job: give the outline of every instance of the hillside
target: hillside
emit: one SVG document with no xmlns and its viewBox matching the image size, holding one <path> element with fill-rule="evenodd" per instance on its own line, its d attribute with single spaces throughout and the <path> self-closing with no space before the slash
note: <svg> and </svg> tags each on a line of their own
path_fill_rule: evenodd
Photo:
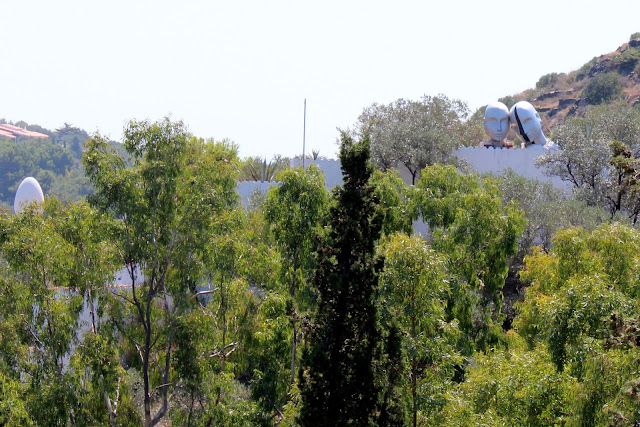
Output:
<svg viewBox="0 0 640 427">
<path fill-rule="evenodd" d="M 51 130 L 36 124 L 29 124 L 23 121 L 13 122 L 0 118 L 0 210 L 4 208 L 10 210 L 18 185 L 26 176 L 36 177 L 46 195 L 54 195 L 64 200 L 73 201 L 81 200 L 91 191 L 91 187 L 84 173 L 80 160 L 82 156 L 84 144 L 89 139 L 89 133 L 66 122 L 59 129 Z M 114 148 L 122 152 L 120 144 L 112 142 Z"/>
<path fill-rule="evenodd" d="M 640 33 L 634 33 L 628 43 L 624 43 L 615 51 L 595 57 L 583 65 L 580 69 L 568 73 L 552 73 L 542 76 L 536 84 L 535 88 L 529 89 L 517 94 L 499 99 L 509 107 L 519 100 L 528 100 L 533 104 L 542 117 L 544 128 L 548 130 L 557 124 L 561 124 L 569 117 L 582 115 L 588 105 L 593 105 L 623 101 L 640 109 Z"/>
</svg>

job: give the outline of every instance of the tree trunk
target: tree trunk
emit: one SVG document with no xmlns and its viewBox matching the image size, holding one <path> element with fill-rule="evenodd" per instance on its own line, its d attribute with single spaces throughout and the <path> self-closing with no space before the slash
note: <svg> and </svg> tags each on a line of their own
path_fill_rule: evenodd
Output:
<svg viewBox="0 0 640 427">
<path fill-rule="evenodd" d="M 293 328 L 292 339 L 291 367 L 291 373 L 290 371 L 291 380 L 291 384 L 293 384 L 295 380 L 295 364 L 297 333 L 296 323 L 295 294 L 296 296 L 297 279 L 298 261 L 299 253 L 296 251 L 294 255 L 293 264 L 293 274 L 292 283 L 290 289 L 290 295 L 292 299 L 292 304 L 291 323 Z"/>
<path fill-rule="evenodd" d="M 416 427 L 417 425 L 417 395 L 416 397 L 417 389 L 417 362 L 415 353 L 412 358 L 411 365 L 411 391 L 413 402 L 413 426 Z M 416 336 L 416 321 L 415 316 L 412 316 L 411 321 L 411 333 L 414 340 Z"/>
<path fill-rule="evenodd" d="M 149 362 L 151 347 L 151 306 L 153 295 L 152 289 L 149 289 L 147 296 L 147 302 L 145 315 L 143 319 L 142 319 L 145 332 L 145 339 L 143 355 L 143 369 L 144 391 L 144 403 L 145 427 L 152 427 L 153 425 L 151 414 L 151 407 L 149 375 Z"/>
<path fill-rule="evenodd" d="M 295 380 L 295 367 L 296 345 L 296 341 L 297 329 L 295 324 L 293 320 L 292 321 L 293 331 L 292 338 L 292 342 L 291 363 L 291 384 L 293 384 Z"/>
</svg>

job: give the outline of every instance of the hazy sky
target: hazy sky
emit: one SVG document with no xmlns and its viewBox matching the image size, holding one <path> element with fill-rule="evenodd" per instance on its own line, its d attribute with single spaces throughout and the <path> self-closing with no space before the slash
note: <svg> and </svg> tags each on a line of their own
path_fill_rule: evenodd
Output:
<svg viewBox="0 0 640 427">
<path fill-rule="evenodd" d="M 615 50 L 640 28 L 640 0 L 574 1 L 371 1 L 263 1 L 17 0 L 0 0 L 2 52 L 0 67 L 0 116 L 13 121 L 22 120 L 55 129 L 66 121 L 92 132 L 97 130 L 119 141 L 124 124 L 131 119 L 159 119 L 166 115 L 183 120 L 196 136 L 231 139 L 239 145 L 241 157 L 256 155 L 270 158 L 275 154 L 294 155 L 302 152 L 303 104 L 307 98 L 307 153 L 316 148 L 323 156 L 336 157 L 338 129 L 352 126 L 363 109 L 373 103 L 387 103 L 399 98 L 417 99 L 423 95 L 443 94 L 466 101 L 473 109 L 534 86 L 539 77 L 550 72 L 570 72 L 596 56 Z"/>
</svg>

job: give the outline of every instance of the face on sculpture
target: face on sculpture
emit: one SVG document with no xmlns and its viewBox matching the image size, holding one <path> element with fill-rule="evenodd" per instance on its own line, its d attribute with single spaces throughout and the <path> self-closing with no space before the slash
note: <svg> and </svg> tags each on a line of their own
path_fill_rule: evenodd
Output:
<svg viewBox="0 0 640 427">
<path fill-rule="evenodd" d="M 487 105 L 485 112 L 484 123 L 484 128 L 487 135 L 493 142 L 502 142 L 506 138 L 509 128 L 509 111 L 504 103 L 497 102 Z"/>
<path fill-rule="evenodd" d="M 542 129 L 541 118 L 533 106 L 529 102 L 523 101 L 519 101 L 511 108 L 510 115 L 510 122 L 516 126 L 516 131 L 524 138 L 526 134 L 525 140 L 527 139 L 531 142 L 544 145 L 546 142 Z"/>
</svg>

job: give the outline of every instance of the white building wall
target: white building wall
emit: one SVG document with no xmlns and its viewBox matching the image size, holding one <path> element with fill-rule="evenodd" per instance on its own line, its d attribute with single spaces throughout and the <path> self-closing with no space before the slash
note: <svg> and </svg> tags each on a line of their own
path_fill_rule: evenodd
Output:
<svg viewBox="0 0 640 427">
<path fill-rule="evenodd" d="M 513 148 L 512 149 L 500 148 L 466 147 L 460 148 L 454 151 L 454 155 L 468 164 L 472 170 L 478 173 L 491 173 L 500 175 L 510 168 L 518 174 L 530 179 L 535 179 L 542 182 L 550 182 L 554 187 L 567 190 L 571 187 L 559 178 L 545 175 L 543 169 L 536 166 L 536 160 L 548 151 L 542 146 L 536 144 L 523 149 Z M 336 159 L 305 159 L 305 166 L 316 164 L 325 176 L 325 187 L 330 190 L 337 185 L 342 185 L 342 174 L 340 161 Z M 271 186 L 278 185 L 278 182 L 265 182 L 243 181 L 238 183 L 237 189 L 242 199 L 242 204 L 246 206 L 250 195 L 257 189 L 266 194 Z M 399 165 L 400 174 L 407 183 L 411 183 L 411 178 L 406 168 Z M 301 158 L 294 158 L 291 162 L 292 167 L 301 166 Z"/>
<path fill-rule="evenodd" d="M 257 190 L 265 194 L 266 194 L 271 186 L 276 186 L 280 184 L 275 181 L 266 181 L 262 182 L 258 181 L 239 181 L 236 188 L 241 198 L 241 203 L 244 207 L 248 205 L 250 195 L 254 193 Z"/>
<path fill-rule="evenodd" d="M 453 152 L 455 156 L 467 162 L 473 171 L 480 173 L 493 173 L 497 175 L 502 174 L 509 168 L 521 176 L 531 179 L 535 179 L 542 182 L 551 182 L 554 187 L 562 189 L 568 189 L 570 185 L 556 177 L 552 177 L 545 175 L 543 169 L 536 166 L 536 160 L 548 151 L 542 146 L 538 145 L 533 145 L 524 149 L 510 148 L 512 149 L 500 148 L 468 147 L 459 148 Z"/>
<path fill-rule="evenodd" d="M 342 185 L 342 174 L 340 161 L 335 159 L 318 158 L 320 159 L 305 159 L 305 167 L 311 164 L 315 164 L 323 173 L 325 177 L 325 187 L 330 190 L 337 185 Z M 292 159 L 291 164 L 292 167 L 298 167 L 302 165 L 302 160 L 297 157 Z"/>
</svg>

